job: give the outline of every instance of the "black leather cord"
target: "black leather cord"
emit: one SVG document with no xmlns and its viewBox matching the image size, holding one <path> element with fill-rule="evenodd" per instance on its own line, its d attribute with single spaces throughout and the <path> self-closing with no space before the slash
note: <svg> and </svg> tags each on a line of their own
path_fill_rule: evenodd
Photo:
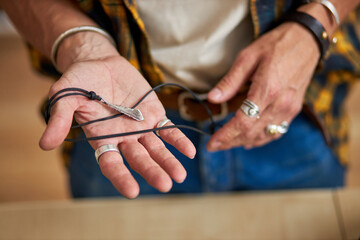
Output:
<svg viewBox="0 0 360 240">
<path fill-rule="evenodd" d="M 51 108 L 55 105 L 55 103 L 61 99 L 61 98 L 70 96 L 79 95 L 87 97 L 91 100 L 98 100 L 100 101 L 101 99 L 95 92 L 91 91 L 90 92 L 80 88 L 66 88 L 61 90 L 56 93 L 49 99 L 45 109 L 45 114 L 44 112 L 46 124 L 47 123 L 48 123 L 50 116 L 50 112 Z M 64 93 L 65 92 L 74 92 L 72 93 L 66 94 L 59 96 L 61 97 L 55 98 L 58 96 L 62 93 Z M 76 93 L 76 92 L 80 92 L 81 93 Z"/>
<path fill-rule="evenodd" d="M 214 133 L 216 126 L 212 113 L 208 107 L 194 92 L 187 88 L 178 84 L 172 83 L 165 83 L 157 86 L 148 91 L 132 108 L 137 107 L 150 93 L 159 89 L 165 86 L 172 86 L 177 87 L 189 92 L 197 101 L 203 105 L 209 115 L 210 121 L 210 134 L 200 129 L 189 126 L 183 125 L 174 125 L 157 128 L 148 129 L 137 131 L 123 133 L 119 133 L 107 135 L 86 138 L 70 139 L 65 139 L 65 141 L 72 142 L 88 141 L 119 137 L 145 133 L 150 132 L 155 132 L 159 130 L 174 128 L 184 128 L 201 133 L 202 134 L 210 135 Z M 45 114 L 45 120 L 47 124 L 49 120 L 51 108 L 60 100 L 65 97 L 76 96 L 83 96 L 93 100 L 101 101 L 102 98 L 92 91 L 88 91 L 80 88 L 66 88 L 59 91 L 52 96 L 49 100 L 46 107 Z M 85 126 L 97 122 L 104 121 L 118 117 L 124 115 L 120 113 L 115 115 L 93 120 L 85 123 L 76 125 L 70 128 L 77 128 Z"/>
<path fill-rule="evenodd" d="M 325 29 L 319 21 L 310 15 L 305 13 L 296 11 L 296 12 L 289 13 L 289 14 L 284 17 L 283 21 L 285 22 L 289 22 L 289 21 L 298 23 L 300 24 L 309 30 L 315 38 L 319 47 L 320 53 L 320 59 L 322 59 L 325 55 L 329 47 L 330 42 L 328 36 L 328 35 Z"/>
<path fill-rule="evenodd" d="M 189 129 L 193 131 L 195 131 L 201 134 L 207 135 L 211 135 L 211 134 L 194 127 L 189 126 L 185 125 L 169 125 L 171 126 L 167 126 L 156 128 L 148 129 L 136 131 L 123 133 L 119 133 L 107 135 L 98 136 L 94 137 L 84 138 L 70 139 L 66 139 L 63 141 L 72 142 L 92 141 L 95 140 L 106 139 L 111 138 L 128 136 L 133 135 L 146 133 L 150 132 L 154 132 L 160 130 L 175 128 L 182 128 Z"/>
</svg>

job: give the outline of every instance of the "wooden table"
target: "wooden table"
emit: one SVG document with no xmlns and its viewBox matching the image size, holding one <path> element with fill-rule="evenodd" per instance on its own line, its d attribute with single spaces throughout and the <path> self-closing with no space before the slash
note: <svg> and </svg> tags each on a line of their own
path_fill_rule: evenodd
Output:
<svg viewBox="0 0 360 240">
<path fill-rule="evenodd" d="M 134 200 L 120 199 L 109 199 L 81 200 L 54 202 L 8 203 L 0 204 L 0 239 L 150 239 L 164 239 L 168 240 L 177 239 L 257 239 L 358 239 L 360 235 L 360 189 L 346 189 L 337 191 L 321 190 L 301 191 L 264 192 L 221 194 L 217 195 L 210 194 L 185 196 L 148 197 Z"/>
</svg>

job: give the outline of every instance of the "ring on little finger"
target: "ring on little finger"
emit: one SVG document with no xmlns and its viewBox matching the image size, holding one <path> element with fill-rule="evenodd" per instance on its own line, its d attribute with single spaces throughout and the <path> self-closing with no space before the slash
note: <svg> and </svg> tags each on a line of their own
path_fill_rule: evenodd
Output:
<svg viewBox="0 0 360 240">
<path fill-rule="evenodd" d="M 279 125 L 271 124 L 267 125 L 266 129 L 265 130 L 266 134 L 273 136 L 277 134 L 284 134 L 288 131 L 289 125 L 290 124 L 286 121 L 284 121 Z"/>
<path fill-rule="evenodd" d="M 242 104 L 240 108 L 248 117 L 252 118 L 257 117 L 255 118 L 259 119 L 260 110 L 258 106 L 254 103 L 248 99 L 245 99 Z"/>
</svg>

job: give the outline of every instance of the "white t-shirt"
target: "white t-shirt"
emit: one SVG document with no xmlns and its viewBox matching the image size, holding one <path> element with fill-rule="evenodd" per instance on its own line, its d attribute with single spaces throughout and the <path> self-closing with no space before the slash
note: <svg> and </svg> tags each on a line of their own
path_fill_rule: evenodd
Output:
<svg viewBox="0 0 360 240">
<path fill-rule="evenodd" d="M 144 23 L 150 41 L 151 53 L 155 61 L 164 74 L 166 82 L 172 82 L 179 83 L 196 90 L 206 91 L 211 89 L 227 72 L 232 65 L 239 51 L 249 44 L 253 38 L 253 31 L 249 11 L 248 0 L 137 0 L 139 14 Z"/>
</svg>

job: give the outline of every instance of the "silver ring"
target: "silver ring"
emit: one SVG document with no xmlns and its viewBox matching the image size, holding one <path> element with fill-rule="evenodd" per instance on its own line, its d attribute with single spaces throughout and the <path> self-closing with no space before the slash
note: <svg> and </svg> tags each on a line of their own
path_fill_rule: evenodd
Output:
<svg viewBox="0 0 360 240">
<path fill-rule="evenodd" d="M 286 121 L 283 121 L 278 127 L 278 131 L 280 134 L 284 134 L 288 131 L 289 125 L 290 124 Z"/>
<path fill-rule="evenodd" d="M 286 121 L 284 121 L 279 125 L 271 124 L 267 125 L 266 129 L 265 130 L 266 134 L 273 136 L 277 134 L 284 134 L 288 131 L 289 125 L 290 124 Z"/>
<path fill-rule="evenodd" d="M 269 126 L 268 124 L 265 131 L 267 135 L 273 136 L 279 133 L 278 130 L 278 126 L 273 124 L 269 124 Z"/>
<path fill-rule="evenodd" d="M 117 146 L 113 144 L 107 144 L 102 146 L 101 146 L 97 149 L 96 149 L 95 153 L 95 157 L 98 164 L 99 164 L 99 157 L 106 152 L 112 151 L 121 153 L 120 152 Z"/>
<path fill-rule="evenodd" d="M 167 123 L 171 121 L 171 120 L 167 118 L 165 119 L 164 119 L 160 121 L 159 122 L 156 127 L 156 128 L 160 128 L 167 124 Z M 155 133 L 159 136 L 160 136 L 159 130 L 158 129 Z"/>
<path fill-rule="evenodd" d="M 252 118 L 256 117 L 257 119 L 261 118 L 257 115 L 259 115 L 260 111 L 258 106 L 254 103 L 248 99 L 245 99 L 242 104 L 240 108 L 245 114 L 251 118 Z"/>
</svg>

